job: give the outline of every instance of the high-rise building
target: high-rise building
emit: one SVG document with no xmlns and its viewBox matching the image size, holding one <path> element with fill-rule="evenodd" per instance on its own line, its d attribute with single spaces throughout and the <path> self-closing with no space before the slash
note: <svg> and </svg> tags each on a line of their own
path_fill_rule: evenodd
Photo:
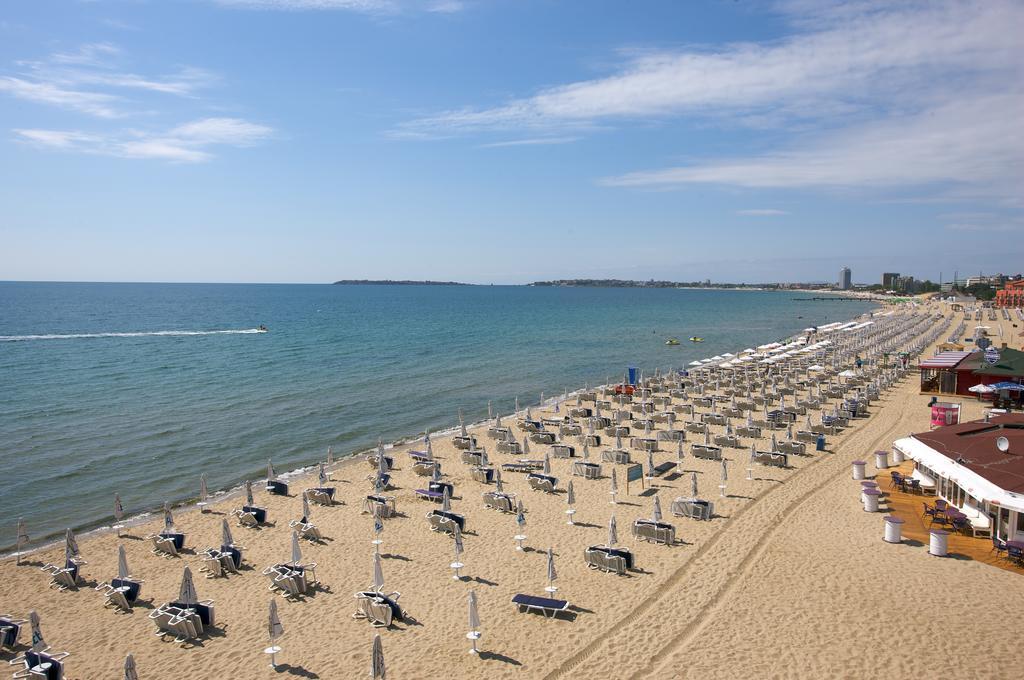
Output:
<svg viewBox="0 0 1024 680">
<path fill-rule="evenodd" d="M 848 290 L 852 288 L 852 273 L 849 267 L 843 267 L 840 271 L 838 283 L 838 287 L 843 290 Z"/>
<path fill-rule="evenodd" d="M 896 290 L 897 282 L 900 277 L 899 273 L 883 273 L 881 285 L 886 290 Z"/>
</svg>

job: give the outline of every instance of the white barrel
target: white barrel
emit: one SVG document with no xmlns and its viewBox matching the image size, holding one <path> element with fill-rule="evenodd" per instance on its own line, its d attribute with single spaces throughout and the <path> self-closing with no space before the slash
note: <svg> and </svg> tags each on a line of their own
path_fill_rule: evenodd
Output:
<svg viewBox="0 0 1024 680">
<path fill-rule="evenodd" d="M 884 451 L 875 451 L 875 465 L 876 469 L 881 470 L 888 468 L 888 452 Z"/>
<path fill-rule="evenodd" d="M 892 456 L 894 465 L 898 465 L 903 463 L 905 459 L 903 451 L 898 448 L 894 447 L 892 452 Z"/>
<path fill-rule="evenodd" d="M 930 529 L 930 535 L 929 554 L 936 556 L 946 556 L 948 552 L 948 540 L 949 532 L 941 529 Z"/>
<path fill-rule="evenodd" d="M 866 461 L 853 461 L 852 466 L 852 475 L 854 480 L 864 480 L 866 476 L 865 473 Z"/>
<path fill-rule="evenodd" d="M 876 489 L 867 488 L 862 491 L 862 495 L 864 504 L 864 510 L 867 512 L 878 512 L 879 508 L 879 500 L 880 492 Z"/>
<path fill-rule="evenodd" d="M 885 530 L 884 541 L 891 543 L 901 543 L 902 541 L 901 533 L 904 520 L 895 516 L 888 516 L 884 518 L 885 522 Z"/>
</svg>

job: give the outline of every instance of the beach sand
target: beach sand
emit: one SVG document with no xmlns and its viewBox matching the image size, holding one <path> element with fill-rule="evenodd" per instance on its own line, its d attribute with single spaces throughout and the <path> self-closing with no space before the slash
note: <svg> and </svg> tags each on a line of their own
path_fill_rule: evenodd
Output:
<svg viewBox="0 0 1024 680">
<path fill-rule="evenodd" d="M 126 615 L 103 607 L 104 597 L 87 586 L 66 593 L 49 589 L 39 563 L 63 561 L 63 544 L 34 552 L 21 567 L 11 559 L 0 562 L 0 611 L 22 617 L 36 608 L 46 640 L 55 649 L 73 653 L 66 663 L 70 678 L 116 678 L 126 653 L 133 653 L 141 677 L 348 678 L 369 676 L 372 635 L 381 633 L 390 678 L 583 677 L 590 672 L 623 677 L 857 677 L 882 672 L 891 677 L 926 677 L 958 672 L 983 677 L 1012 677 L 1016 636 L 1002 619 L 1023 610 L 1023 575 L 974 562 L 930 557 L 924 547 L 884 544 L 882 514 L 863 513 L 849 464 L 911 432 L 928 429 L 928 397 L 920 395 L 914 372 L 872 405 L 872 414 L 829 441 L 829 452 L 791 457 L 793 469 L 755 468 L 754 481 L 746 481 L 747 450 L 730 450 L 728 497 L 719 498 L 720 463 L 686 457 L 683 469 L 699 473 L 701 496 L 715 501 L 718 518 L 708 523 L 670 517 L 671 500 L 689 494 L 689 475 L 656 479 L 653 488 L 683 544 L 671 547 L 633 541 L 629 530 L 634 519 L 651 515 L 652 497 L 635 483 L 627 496 L 623 468 L 619 468 L 619 504 L 610 505 L 609 480 L 575 480 L 577 525 L 567 526 L 565 493 L 550 495 L 528 489 L 524 475 L 504 473 L 505 490 L 518 493 L 526 508 L 526 552 L 515 551 L 515 517 L 482 507 L 481 492 L 494 489 L 472 481 L 447 436 L 434 438 L 434 452 L 456 489 L 451 509 L 467 516 L 463 580 L 452 580 L 452 538 L 429 531 L 424 514 L 435 506 L 414 496 L 427 480 L 413 474 L 405 446 L 393 449 L 398 517 L 385 521 L 382 550 L 386 588 L 402 592 L 400 603 L 415 620 L 380 631 L 353 617 L 355 591 L 369 587 L 372 575 L 372 518 L 360 512 L 373 468 L 363 459 L 337 464 L 332 475 L 343 505 L 314 509 L 312 518 L 328 540 L 322 545 L 302 544 L 305 561 L 315 561 L 323 589 L 294 603 L 269 592 L 263 567 L 290 559 L 290 521 L 301 515 L 299 493 L 315 479 L 290 479 L 292 498 L 272 497 L 253 484 L 274 525 L 257 530 L 231 526 L 251 569 L 223 579 L 202 579 L 198 555 L 161 559 L 141 537 L 160 529 L 159 519 L 131 528 L 124 538 L 100 531 L 80 538 L 86 581 L 103 582 L 116 575 L 117 545 L 125 545 L 133 575 L 145 580 L 142 597 L 157 606 L 175 598 L 184 565 L 193 569 L 200 598 L 215 600 L 220 631 L 187 647 L 156 638 L 147 603 Z M 593 572 L 582 561 L 585 547 L 605 542 L 611 513 L 617 518 L 620 543 L 633 549 L 639 571 L 623 577 Z M 574 605 L 566 620 L 518 613 L 509 600 L 516 592 L 544 595 L 547 548 L 556 550 L 558 596 Z M 213 503 L 211 513 L 177 512 L 177 527 L 187 534 L 186 546 L 197 550 L 219 544 L 221 517 L 240 503 L 238 498 Z M 264 655 L 268 602 L 276 597 L 285 632 L 275 672 Z M 467 593 L 477 592 L 483 634 L 480 658 L 468 653 Z M 561 491 L 569 479 L 569 460 L 551 460 Z M 481 429 L 476 434 L 497 464 L 514 458 L 497 454 Z M 981 415 L 981 405 L 965 398 L 965 419 Z M 656 454 L 656 462 L 675 460 L 675 447 Z M 533 445 L 534 458 L 547 447 Z"/>
</svg>

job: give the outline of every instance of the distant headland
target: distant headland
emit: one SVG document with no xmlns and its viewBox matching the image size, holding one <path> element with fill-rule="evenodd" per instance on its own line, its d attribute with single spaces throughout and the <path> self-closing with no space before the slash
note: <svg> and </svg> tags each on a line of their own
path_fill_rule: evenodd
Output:
<svg viewBox="0 0 1024 680">
<path fill-rule="evenodd" d="M 459 282 L 445 281 L 431 281 L 425 280 L 421 281 L 411 280 L 340 280 L 333 283 L 333 285 L 378 285 L 401 286 L 426 285 L 437 286 L 469 286 L 473 284 Z"/>
</svg>

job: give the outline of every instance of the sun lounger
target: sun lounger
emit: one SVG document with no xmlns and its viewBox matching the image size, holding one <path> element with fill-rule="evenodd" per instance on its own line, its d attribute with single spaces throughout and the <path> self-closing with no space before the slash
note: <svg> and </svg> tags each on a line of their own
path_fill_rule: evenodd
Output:
<svg viewBox="0 0 1024 680">
<path fill-rule="evenodd" d="M 601 479 L 601 467 L 600 463 L 593 463 L 583 460 L 578 460 L 573 462 L 572 467 L 572 475 L 575 477 L 582 477 L 585 479 Z"/>
<path fill-rule="evenodd" d="M 480 466 L 483 461 L 483 452 L 478 450 L 476 451 L 462 451 L 461 458 L 462 463 L 473 466 Z"/>
<path fill-rule="evenodd" d="M 609 438 L 622 437 L 626 437 L 630 435 L 631 430 L 629 426 L 618 425 L 606 428 L 605 427 L 604 434 Z"/>
<path fill-rule="evenodd" d="M 673 545 L 675 542 L 675 527 L 671 524 L 660 522 L 657 523 L 650 520 L 639 519 L 634 522 L 632 529 L 633 535 L 638 539 L 666 545 Z"/>
<path fill-rule="evenodd" d="M 314 487 L 305 490 L 304 494 L 309 501 L 320 505 L 329 506 L 334 504 L 335 487 Z"/>
<path fill-rule="evenodd" d="M 509 513 L 513 513 L 516 511 L 515 500 L 515 496 L 511 494 L 492 492 L 485 492 L 483 495 L 483 502 L 485 507 L 496 509 L 502 512 Z"/>
<path fill-rule="evenodd" d="M 426 514 L 431 530 L 437 532 L 450 533 L 454 533 L 454 526 L 458 525 L 460 530 L 464 532 L 466 523 L 465 517 L 456 513 L 449 512 L 445 512 L 438 510 L 432 510 Z"/>
<path fill-rule="evenodd" d="M 375 494 L 371 494 L 366 496 L 363 502 L 362 513 L 367 514 L 372 514 L 378 511 L 383 519 L 387 519 L 396 516 L 397 513 L 395 501 L 395 497 Z"/>
<path fill-rule="evenodd" d="M 551 447 L 551 454 L 553 458 L 560 459 L 565 459 L 575 457 L 575 449 L 573 446 L 564 444 L 556 444 Z"/>
<path fill-rule="evenodd" d="M 555 434 L 553 432 L 543 431 L 533 432 L 529 437 L 530 441 L 540 444 L 554 444 L 556 440 Z"/>
<path fill-rule="evenodd" d="M 510 431 L 508 427 L 490 427 L 487 431 L 487 436 L 492 439 L 498 439 L 500 442 L 506 439 Z"/>
<path fill-rule="evenodd" d="M 502 464 L 502 470 L 508 472 L 515 472 L 526 473 L 542 469 L 543 467 L 543 461 L 520 461 L 518 462 Z"/>
<path fill-rule="evenodd" d="M 198 638 L 203 632 L 201 627 L 197 627 L 197 623 L 201 626 L 201 622 L 194 613 L 168 603 L 160 607 L 149 614 L 149 618 L 153 620 L 158 629 L 156 635 L 160 637 L 173 636 L 177 642 Z"/>
<path fill-rule="evenodd" d="M 703 434 L 707 431 L 707 427 L 703 422 L 687 422 L 684 426 L 684 430 L 691 433 Z"/>
<path fill-rule="evenodd" d="M 391 484 L 391 475 L 387 473 L 382 474 L 373 474 L 368 476 L 367 479 L 375 489 L 379 486 L 383 490 L 387 490 L 393 488 Z"/>
<path fill-rule="evenodd" d="M 631 456 L 629 451 L 618 449 L 611 449 L 602 452 L 602 461 L 609 462 L 616 464 L 630 464 L 631 460 Z"/>
<path fill-rule="evenodd" d="M 99 584 L 95 589 L 105 595 L 105 606 L 112 605 L 118 609 L 126 612 L 131 611 L 133 604 L 137 601 L 141 591 L 142 581 L 126 579 L 112 579 L 110 583 Z"/>
<path fill-rule="evenodd" d="M 267 518 L 267 510 L 261 507 L 245 505 L 240 509 L 230 511 L 236 515 L 241 526 L 252 527 L 257 527 L 265 523 Z"/>
<path fill-rule="evenodd" d="M 653 438 L 637 437 L 632 437 L 630 440 L 630 448 L 637 449 L 644 451 L 658 451 L 657 439 Z"/>
<path fill-rule="evenodd" d="M 356 619 L 366 619 L 375 627 L 389 627 L 394 620 L 403 621 L 407 618 L 407 613 L 397 604 L 400 593 L 394 592 L 389 595 L 373 591 L 355 592 L 357 608 L 352 617 Z"/>
<path fill-rule="evenodd" d="M 265 488 L 270 494 L 277 495 L 287 496 L 289 492 L 288 484 L 280 480 L 268 480 Z"/>
<path fill-rule="evenodd" d="M 412 469 L 415 474 L 422 476 L 432 476 L 437 464 L 435 461 L 429 460 L 417 460 L 414 464 Z"/>
<path fill-rule="evenodd" d="M 265 568 L 262 573 L 270 578 L 271 583 L 268 589 L 272 592 L 278 592 L 287 598 L 299 597 L 305 594 L 307 589 L 307 581 L 305 570 L 296 565 L 284 564 L 277 564 Z"/>
<path fill-rule="evenodd" d="M 50 587 L 63 591 L 70 589 L 77 589 L 79 583 L 80 567 L 86 562 L 80 561 L 66 560 L 65 565 L 61 567 L 57 565 L 49 564 L 44 565 L 41 570 L 47 573 L 51 576 Z"/>
<path fill-rule="evenodd" d="M 384 456 L 384 472 L 390 472 L 394 467 L 394 458 L 389 456 Z M 375 454 L 370 454 L 367 459 L 368 464 L 375 469 L 379 469 L 378 456 Z"/>
<path fill-rule="evenodd" d="M 494 468 L 489 466 L 488 467 L 476 466 L 470 470 L 471 479 L 480 483 L 489 484 L 494 481 Z"/>
<path fill-rule="evenodd" d="M 720 447 L 697 444 L 693 444 L 691 447 L 691 454 L 696 458 L 708 460 L 720 461 L 722 458 L 722 451 Z"/>
<path fill-rule="evenodd" d="M 322 534 L 316 525 L 307 521 L 297 520 L 293 520 L 289 522 L 289 528 L 295 529 L 298 533 L 300 538 L 306 539 L 312 543 L 317 543 L 323 540 Z"/>
<path fill-rule="evenodd" d="M 653 470 L 653 476 L 659 477 L 676 467 L 676 462 L 671 461 L 667 461 L 656 465 Z"/>
<path fill-rule="evenodd" d="M 522 449 L 521 445 L 516 441 L 509 441 L 499 441 L 496 445 L 496 449 L 499 454 L 503 454 L 516 455 L 521 453 Z"/>
<path fill-rule="evenodd" d="M 558 613 L 566 611 L 568 607 L 567 601 L 543 597 L 533 596 L 522 594 L 516 594 L 512 599 L 512 603 L 517 607 L 520 612 L 529 611 L 538 611 L 549 617 L 554 618 Z"/>
<path fill-rule="evenodd" d="M 467 450 L 475 447 L 476 443 L 476 438 L 472 436 L 455 436 L 452 441 L 455 449 L 460 450 Z"/>
<path fill-rule="evenodd" d="M 603 551 L 594 550 L 592 547 L 585 550 L 585 562 L 588 567 L 597 570 L 618 575 L 624 575 L 627 571 L 625 559 L 617 555 L 610 555 Z"/>
<path fill-rule="evenodd" d="M 559 432 L 563 437 L 578 436 L 582 433 L 582 427 L 577 424 L 564 424 L 559 427 Z"/>
<path fill-rule="evenodd" d="M 43 652 L 29 650 L 9 662 L 13 665 L 23 665 L 23 670 L 15 672 L 12 677 L 18 680 L 26 679 L 39 680 L 64 680 L 64 669 L 63 662 L 70 654 L 66 652 L 53 652 L 48 650 Z"/>
<path fill-rule="evenodd" d="M 12 651 L 17 644 L 21 629 L 28 621 L 22 619 L 18 619 L 8 615 L 0 615 L 0 650 Z"/>
<path fill-rule="evenodd" d="M 752 457 L 753 461 L 766 466 L 785 468 L 789 468 L 788 455 L 783 453 L 764 451 L 756 451 Z"/>
<path fill-rule="evenodd" d="M 557 478 L 552 476 L 534 472 L 527 475 L 527 481 L 530 488 L 548 493 L 555 493 L 555 488 L 557 484 Z"/>
<path fill-rule="evenodd" d="M 799 442 L 806 443 L 816 443 L 819 433 L 806 430 L 798 430 L 795 434 L 794 438 Z"/>
<path fill-rule="evenodd" d="M 543 429 L 543 425 L 540 421 L 534 420 L 524 420 L 519 421 L 517 424 L 520 429 L 529 433 L 537 432 Z"/>
<path fill-rule="evenodd" d="M 781 453 L 792 455 L 806 455 L 806 447 L 804 443 L 796 441 L 785 441 L 777 443 L 777 451 Z"/>
<path fill-rule="evenodd" d="M 672 502 L 670 509 L 673 515 L 705 521 L 711 520 L 714 515 L 714 504 L 710 501 L 706 501 L 699 499 L 678 498 Z"/>
</svg>

